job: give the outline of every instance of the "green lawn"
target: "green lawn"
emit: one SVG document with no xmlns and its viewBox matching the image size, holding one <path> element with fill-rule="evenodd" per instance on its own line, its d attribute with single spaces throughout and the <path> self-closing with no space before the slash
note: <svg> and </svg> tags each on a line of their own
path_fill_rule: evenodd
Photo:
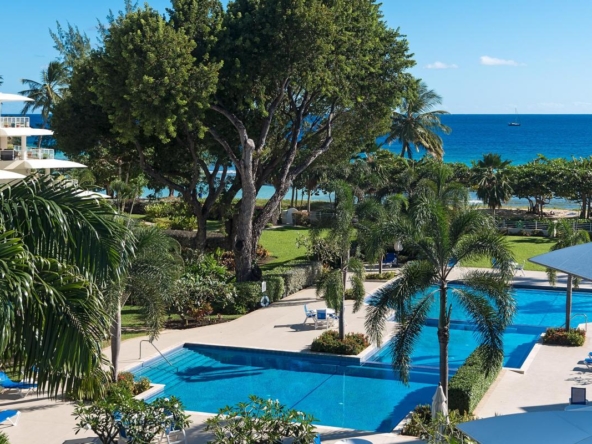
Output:
<svg viewBox="0 0 592 444">
<path fill-rule="evenodd" d="M 532 263 L 527 260 L 528 258 L 549 252 L 551 247 L 555 244 L 555 241 L 547 238 L 541 237 L 515 236 L 505 236 L 508 242 L 517 262 L 521 264 L 525 260 L 525 270 L 540 271 L 545 271 L 544 267 Z M 489 258 L 484 258 L 478 261 L 463 262 L 462 265 L 466 266 L 487 268 L 491 268 L 491 262 Z"/>
<path fill-rule="evenodd" d="M 265 248 L 270 251 L 271 256 L 270 260 L 265 263 L 264 268 L 272 268 L 294 259 L 306 259 L 305 255 L 306 251 L 304 247 L 296 248 L 296 239 L 300 236 L 308 236 L 309 228 L 285 226 L 285 227 L 264 230 L 259 243 Z"/>
</svg>

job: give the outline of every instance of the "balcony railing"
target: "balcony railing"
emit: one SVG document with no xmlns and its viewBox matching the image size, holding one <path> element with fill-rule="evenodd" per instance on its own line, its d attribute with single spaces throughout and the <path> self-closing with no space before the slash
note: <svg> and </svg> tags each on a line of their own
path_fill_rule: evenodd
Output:
<svg viewBox="0 0 592 444">
<path fill-rule="evenodd" d="M 14 128 L 26 127 L 30 127 L 30 117 L 0 117 L 0 127 L 9 128 L 9 127 Z"/>
<path fill-rule="evenodd" d="M 54 159 L 54 149 L 38 148 L 27 148 L 27 159 Z M 21 146 L 14 146 L 14 150 L 18 153 L 16 153 L 19 158 L 22 159 Z"/>
</svg>

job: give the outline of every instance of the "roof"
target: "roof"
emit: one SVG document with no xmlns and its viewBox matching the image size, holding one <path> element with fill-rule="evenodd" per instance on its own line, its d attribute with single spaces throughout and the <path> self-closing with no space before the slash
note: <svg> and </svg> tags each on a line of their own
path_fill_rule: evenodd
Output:
<svg viewBox="0 0 592 444">
<path fill-rule="evenodd" d="M 65 160 L 51 159 L 29 159 L 27 160 L 20 160 L 14 161 L 4 168 L 6 170 L 22 170 L 35 169 L 58 168 L 86 168 L 86 165 L 75 162 Z"/>
<path fill-rule="evenodd" d="M 8 137 L 31 136 L 49 136 L 53 135 L 53 131 L 45 129 L 26 127 L 17 127 L 13 128 L 9 127 L 7 128 L 0 128 L 0 137 Z"/>
<path fill-rule="evenodd" d="M 11 182 L 15 180 L 19 180 L 25 178 L 26 176 L 11 171 L 1 170 L 0 171 L 0 183 L 6 183 Z"/>
<path fill-rule="evenodd" d="M 0 103 L 5 102 L 19 102 L 28 101 L 32 101 L 34 100 L 26 96 L 21 95 L 4 93 L 0 93 Z"/>
<path fill-rule="evenodd" d="M 572 410 L 570 411 L 547 411 L 506 415 L 482 419 L 459 424 L 457 427 L 464 433 L 481 444 L 515 444 L 534 443 L 557 444 L 575 444 L 592 443 L 592 411 L 584 411 Z"/>
<path fill-rule="evenodd" d="M 588 280 L 592 280 L 592 261 L 589 260 L 592 255 L 592 243 L 587 243 L 578 245 L 572 247 L 568 247 L 531 258 L 528 260 L 534 263 Z"/>
</svg>

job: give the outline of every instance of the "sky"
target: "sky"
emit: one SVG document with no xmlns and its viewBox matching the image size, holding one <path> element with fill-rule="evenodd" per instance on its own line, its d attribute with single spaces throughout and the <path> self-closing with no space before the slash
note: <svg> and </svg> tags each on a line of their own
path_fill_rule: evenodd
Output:
<svg viewBox="0 0 592 444">
<path fill-rule="evenodd" d="M 422 79 L 443 98 L 440 108 L 454 114 L 513 114 L 516 110 L 521 114 L 592 114 L 592 2 L 588 0 L 572 0 L 565 2 L 554 0 L 505 0 L 485 1 L 463 0 L 383 0 L 382 11 L 386 22 L 406 37 L 416 65 L 409 71 L 416 77 Z M 56 30 L 56 23 L 76 25 L 95 42 L 97 19 L 104 21 L 110 10 L 117 12 L 123 8 L 124 0 L 0 0 L 4 24 L 0 28 L 0 73 L 5 79 L 0 92 L 16 93 L 24 88 L 19 79 L 24 78 L 38 80 L 43 69 L 58 56 L 49 34 L 49 29 Z M 170 0 L 147 0 L 148 4 L 162 13 L 170 6 Z M 18 113 L 22 106 L 14 104 L 4 104 L 3 113 Z"/>
</svg>

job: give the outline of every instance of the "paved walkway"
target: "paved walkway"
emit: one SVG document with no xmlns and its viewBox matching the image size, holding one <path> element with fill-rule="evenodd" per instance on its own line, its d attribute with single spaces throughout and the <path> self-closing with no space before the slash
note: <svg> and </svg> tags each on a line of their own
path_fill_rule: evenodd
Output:
<svg viewBox="0 0 592 444">
<path fill-rule="evenodd" d="M 584 348 L 542 346 L 525 375 L 503 370 L 476 410 L 477 416 L 482 417 L 526 411 L 562 409 L 568 402 L 571 386 L 587 386 L 592 383 L 592 372 L 588 372 L 581 361 L 592 347 L 592 343 L 589 337 Z M 189 342 L 299 351 L 306 351 L 312 341 L 319 333 L 310 322 L 303 324 L 304 317 L 303 304 L 308 304 L 310 308 L 321 308 L 325 305 L 323 301 L 317 300 L 313 289 L 305 289 L 277 303 L 231 322 L 188 330 L 172 330 L 163 332 L 155 344 L 162 351 Z M 23 399 L 9 395 L 1 395 L 0 400 L 0 409 L 20 409 L 23 413 L 18 427 L 1 428 L 9 437 L 12 444 L 44 443 L 51 444 L 72 444 L 92 441 L 92 433 L 85 431 L 76 436 L 74 432 L 75 421 L 72 415 L 73 407 L 71 403 L 51 401 L 31 395 Z M 318 428 L 322 433 L 323 443 L 334 443 L 341 438 L 358 436 L 376 444 L 418 442 L 412 438 L 390 434 L 375 434 L 327 428 Z M 135 338 L 123 342 L 120 363 L 122 369 L 128 368 L 140 362 L 139 349 L 142 338 Z M 207 443 L 208 436 L 203 431 L 203 424 L 208 415 L 192 415 L 193 424 L 189 434 L 189 443 L 194 444 Z M 352 314 L 352 301 L 346 304 L 347 332 L 364 332 L 364 310 Z M 547 285 L 544 273 L 527 272 L 516 279 L 517 283 L 536 285 Z M 149 359 L 158 353 L 144 342 L 142 359 Z M 382 283 L 368 282 L 366 286 L 367 293 L 373 292 Z M 559 279 L 558 287 L 564 287 L 564 280 Z M 104 352 L 109 356 L 109 348 Z"/>
</svg>

